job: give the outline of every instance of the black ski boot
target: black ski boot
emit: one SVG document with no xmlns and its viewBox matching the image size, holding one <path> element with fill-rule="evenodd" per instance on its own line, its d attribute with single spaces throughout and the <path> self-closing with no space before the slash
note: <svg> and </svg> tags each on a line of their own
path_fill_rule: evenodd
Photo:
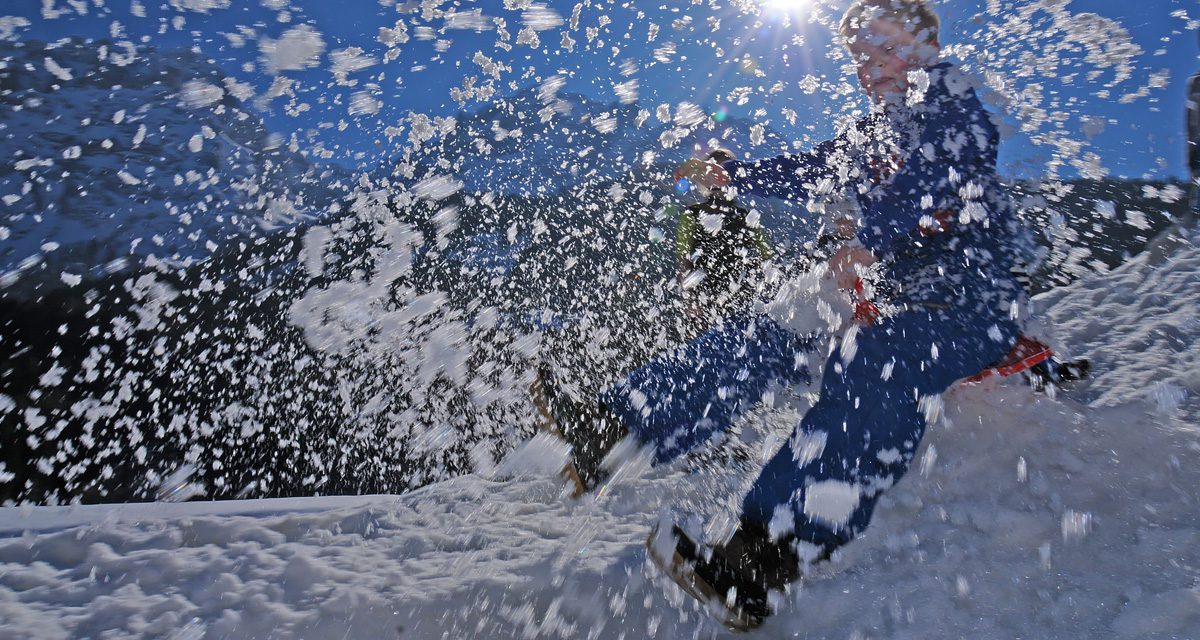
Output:
<svg viewBox="0 0 1200 640">
<path fill-rule="evenodd" d="M 655 527 L 646 543 L 651 559 L 686 592 L 698 600 L 709 605 L 723 624 L 733 630 L 744 631 L 758 628 L 770 613 L 769 596 L 770 591 L 781 591 L 801 577 L 801 559 L 793 547 L 794 538 L 789 536 L 774 542 L 765 528 L 757 524 L 743 521 L 730 540 L 723 545 L 706 550 L 675 525 L 668 534 Z M 829 555 L 827 549 L 818 556 L 817 561 L 827 559 Z"/>
<path fill-rule="evenodd" d="M 1065 361 L 1053 357 L 1033 366 L 1025 372 L 1025 378 L 1034 390 L 1040 392 L 1045 392 L 1052 387 L 1057 389 L 1068 388 L 1074 384 L 1086 378 L 1090 372 L 1090 361 L 1083 358 L 1070 361 Z"/>
<path fill-rule="evenodd" d="M 618 418 L 599 400 L 589 403 L 576 401 L 567 393 L 556 386 L 554 379 L 544 367 L 539 367 L 535 380 L 531 388 L 531 394 L 541 418 L 541 429 L 565 441 L 571 448 L 571 460 L 562 472 L 563 476 L 573 484 L 572 496 L 578 497 L 595 489 L 607 479 L 610 473 L 602 464 L 607 454 L 630 433 Z"/>
</svg>

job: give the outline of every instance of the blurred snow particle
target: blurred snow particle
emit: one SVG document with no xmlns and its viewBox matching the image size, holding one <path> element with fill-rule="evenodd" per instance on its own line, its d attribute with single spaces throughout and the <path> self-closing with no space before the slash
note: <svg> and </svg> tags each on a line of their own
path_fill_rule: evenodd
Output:
<svg viewBox="0 0 1200 640">
<path fill-rule="evenodd" d="M 448 176 L 432 176 L 421 181 L 414 185 L 413 190 L 417 196 L 429 200 L 439 201 L 444 199 L 453 195 L 462 189 L 463 183 Z"/>
<path fill-rule="evenodd" d="M 348 108 L 348 112 L 351 116 L 364 115 L 371 115 L 377 113 L 382 106 L 382 102 L 376 99 L 367 91 L 359 91 L 352 95 Z"/>
<path fill-rule="evenodd" d="M 78 286 L 82 280 L 82 276 L 73 274 L 66 272 L 62 272 L 60 276 L 62 281 L 70 287 Z"/>
<path fill-rule="evenodd" d="M 700 217 L 700 222 L 703 229 L 710 234 L 716 234 L 722 227 L 724 217 L 719 214 L 705 214 Z"/>
<path fill-rule="evenodd" d="M 667 42 L 653 51 L 653 56 L 657 61 L 665 64 L 670 63 L 677 50 L 677 45 L 672 42 Z"/>
<path fill-rule="evenodd" d="M 324 270 L 324 255 L 327 246 L 332 239 L 332 233 L 328 227 L 316 226 L 311 228 L 305 233 L 302 257 L 305 268 L 309 276 L 315 278 L 320 276 Z"/>
<path fill-rule="evenodd" d="M 359 47 L 349 47 L 331 52 L 330 57 L 332 64 L 331 72 L 340 84 L 348 84 L 348 75 L 368 68 L 378 63 L 377 58 L 363 55 L 364 51 Z"/>
<path fill-rule="evenodd" d="M 200 618 L 194 617 L 186 624 L 176 630 L 173 634 L 169 636 L 169 640 L 200 640 L 206 635 L 206 625 L 204 625 Z"/>
<path fill-rule="evenodd" d="M 445 15 L 445 27 L 448 29 L 455 29 L 472 30 L 478 32 L 491 31 L 494 27 L 493 18 L 483 14 L 481 9 L 474 9 L 469 11 L 451 11 Z"/>
<path fill-rule="evenodd" d="M 600 133 L 605 134 L 613 132 L 617 127 L 617 120 L 612 114 L 606 113 L 592 119 L 592 125 Z"/>
<path fill-rule="evenodd" d="M 1095 213 L 1105 219 L 1115 219 L 1117 212 L 1116 205 L 1113 201 L 1097 200 L 1094 206 L 1094 213 Z"/>
<path fill-rule="evenodd" d="M 197 153 L 203 150 L 203 138 L 199 133 L 189 138 L 188 147 L 191 152 Z"/>
<path fill-rule="evenodd" d="M 1025 459 L 1022 455 L 1018 460 L 1017 467 L 1017 478 L 1018 482 L 1023 483 L 1028 480 L 1028 467 Z"/>
<path fill-rule="evenodd" d="M 860 491 L 858 485 L 835 480 L 826 480 L 811 484 L 807 488 L 804 500 L 803 511 L 805 515 L 836 527 L 844 526 L 849 520 L 860 500 Z"/>
<path fill-rule="evenodd" d="M 920 462 L 920 474 L 924 477 L 928 478 L 931 474 L 938 458 L 937 447 L 931 443 L 923 455 Z"/>
<path fill-rule="evenodd" d="M 230 0 L 170 0 L 170 5 L 174 8 L 181 11 L 188 10 L 202 13 L 206 13 L 214 9 L 221 9 L 230 7 Z"/>
<path fill-rule="evenodd" d="M 1044 570 L 1049 570 L 1051 567 L 1051 543 L 1047 542 L 1039 546 L 1038 552 L 1040 561 Z"/>
<path fill-rule="evenodd" d="M 928 425 L 932 425 L 941 420 L 944 412 L 944 401 L 940 395 L 924 395 L 919 398 L 918 403 L 918 407 L 922 412 Z"/>
<path fill-rule="evenodd" d="M 750 141 L 753 146 L 757 146 L 763 144 L 765 137 L 765 133 L 764 126 L 760 124 L 754 124 L 750 130 Z"/>
<path fill-rule="evenodd" d="M 551 102 L 557 97 L 557 92 L 565 85 L 566 79 L 561 75 L 555 74 L 546 78 L 538 87 L 538 98 L 544 104 Z"/>
<path fill-rule="evenodd" d="M 221 100 L 224 96 L 224 90 L 207 82 L 200 80 L 191 80 L 184 83 L 181 91 L 181 99 L 187 107 L 195 109 L 209 106 Z"/>
<path fill-rule="evenodd" d="M 193 464 L 184 464 L 164 480 L 156 491 L 156 500 L 160 502 L 184 502 L 194 497 L 201 496 L 207 492 L 202 484 L 191 482 L 191 476 L 197 471 Z"/>
<path fill-rule="evenodd" d="M 1173 412 L 1179 408 L 1187 398 L 1188 393 L 1187 389 L 1170 382 L 1161 382 L 1150 389 L 1149 394 L 1150 399 L 1154 402 L 1157 410 L 1162 413 L 1169 413 Z"/>
<path fill-rule="evenodd" d="M 632 79 L 624 82 L 614 84 L 613 88 L 621 104 L 632 104 L 636 102 L 638 98 L 639 83 L 637 79 Z"/>
<path fill-rule="evenodd" d="M 117 173 L 119 179 L 125 184 L 131 186 L 135 186 L 141 184 L 142 181 L 128 172 L 122 170 Z"/>
<path fill-rule="evenodd" d="M 960 599 L 965 599 L 970 596 L 971 590 L 968 580 L 964 576 L 960 575 L 956 577 L 955 586 L 956 596 Z"/>
<path fill-rule="evenodd" d="M 317 66 L 321 55 L 326 47 L 320 33 L 308 25 L 300 25 L 287 31 L 276 41 L 265 37 L 260 43 L 260 50 L 265 66 L 273 73 L 291 70 L 300 70 Z"/>
<path fill-rule="evenodd" d="M 73 76 L 69 69 L 64 68 L 51 58 L 47 57 L 44 60 L 44 65 L 47 71 L 61 81 L 69 81 L 73 79 Z"/>
<path fill-rule="evenodd" d="M 684 101 L 677 106 L 674 119 L 676 124 L 687 127 L 692 127 L 697 126 L 704 122 L 707 117 L 704 111 L 698 106 L 692 103 Z"/>
<path fill-rule="evenodd" d="M 524 26 L 535 31 L 542 31 L 556 28 L 564 24 L 564 20 L 556 11 L 541 3 L 534 3 L 522 13 L 521 21 Z"/>
<path fill-rule="evenodd" d="M 570 447 L 561 439 L 546 433 L 540 433 L 511 452 L 496 468 L 494 478 L 499 479 L 507 478 L 552 475 L 561 472 L 569 460 Z"/>
<path fill-rule="evenodd" d="M 698 269 L 688 274 L 681 283 L 681 288 L 684 290 L 689 290 L 700 284 L 705 279 L 705 274 L 702 270 Z"/>
<path fill-rule="evenodd" d="M 1063 538 L 1064 542 L 1081 539 L 1090 533 L 1092 522 L 1092 518 L 1090 513 L 1067 510 L 1062 517 L 1061 525 Z"/>
<path fill-rule="evenodd" d="M 30 21 L 24 18 L 15 16 L 2 16 L 0 19 L 0 41 L 5 40 L 10 40 L 14 38 L 17 29 L 31 26 Z"/>
</svg>

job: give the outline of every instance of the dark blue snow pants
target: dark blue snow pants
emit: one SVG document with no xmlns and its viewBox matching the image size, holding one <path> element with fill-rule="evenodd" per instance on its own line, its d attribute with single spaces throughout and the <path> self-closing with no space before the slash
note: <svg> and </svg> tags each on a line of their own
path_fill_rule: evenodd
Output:
<svg viewBox="0 0 1200 640">
<path fill-rule="evenodd" d="M 976 373 L 1005 356 L 1018 335 L 1018 328 L 1004 310 L 965 304 L 951 310 L 916 307 L 858 331 L 852 346 L 839 343 L 825 363 L 818 402 L 808 411 L 785 446 L 767 464 L 744 499 L 741 517 L 831 549 L 849 541 L 867 525 L 879 494 L 904 474 L 926 429 L 925 408 L 956 381 Z M 655 447 L 655 462 L 666 462 L 705 442 L 716 430 L 728 427 L 740 412 L 755 404 L 772 385 L 807 381 L 806 357 L 819 358 L 825 354 L 813 353 L 814 340 L 795 336 L 765 316 L 734 318 L 664 357 L 652 361 L 606 391 L 601 399 L 642 442 Z"/>
</svg>

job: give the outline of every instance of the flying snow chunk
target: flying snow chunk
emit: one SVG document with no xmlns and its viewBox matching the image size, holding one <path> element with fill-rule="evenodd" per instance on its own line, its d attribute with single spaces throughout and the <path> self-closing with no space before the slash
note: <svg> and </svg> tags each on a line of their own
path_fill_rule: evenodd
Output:
<svg viewBox="0 0 1200 640">
<path fill-rule="evenodd" d="M 164 480 L 156 492 L 156 500 L 160 502 L 184 502 L 194 497 L 205 495 L 206 491 L 204 486 L 191 481 L 191 477 L 197 471 L 194 465 L 184 464 Z"/>
<path fill-rule="evenodd" d="M 677 106 L 674 119 L 676 124 L 687 127 L 692 127 L 697 126 L 704 122 L 707 117 L 703 109 L 692 103 L 684 101 Z"/>
<path fill-rule="evenodd" d="M 1092 517 L 1090 513 L 1084 512 L 1077 512 L 1073 510 L 1068 510 L 1062 515 L 1061 525 L 1062 533 L 1064 542 L 1081 539 L 1085 537 L 1090 533 L 1092 524 Z"/>
<path fill-rule="evenodd" d="M 612 133 L 617 127 L 617 119 L 611 114 L 602 114 L 592 120 L 592 124 L 597 131 L 603 134 Z"/>
<path fill-rule="evenodd" d="M 759 124 L 756 124 L 751 127 L 750 134 L 750 140 L 752 145 L 757 146 L 763 144 L 765 137 L 765 130 L 763 125 Z"/>
<path fill-rule="evenodd" d="M 14 16 L 4 16 L 0 18 L 0 41 L 9 40 L 14 39 L 17 29 L 22 29 L 31 26 L 31 22 L 25 18 Z"/>
<path fill-rule="evenodd" d="M 142 181 L 128 172 L 122 170 L 117 173 L 119 179 L 125 184 L 131 186 L 140 185 Z"/>
<path fill-rule="evenodd" d="M 834 480 L 826 480 L 809 485 L 806 490 L 803 510 L 806 515 L 835 527 L 841 527 L 847 524 L 860 500 L 860 491 L 857 485 Z"/>
<path fill-rule="evenodd" d="M 495 470 L 495 478 L 499 479 L 503 478 L 549 476 L 559 473 L 570 460 L 570 447 L 561 439 L 545 433 L 539 433 L 507 456 Z"/>
<path fill-rule="evenodd" d="M 346 82 L 348 75 L 371 67 L 377 64 L 377 59 L 370 56 L 363 55 L 364 51 L 359 47 L 349 47 L 345 49 L 332 51 L 330 55 L 332 62 L 331 73 L 341 82 Z"/>
<path fill-rule="evenodd" d="M 434 176 L 425 179 L 414 185 L 413 190 L 417 196 L 429 200 L 440 201 L 453 195 L 463 188 L 463 182 L 454 179 L 448 176 Z"/>
<path fill-rule="evenodd" d="M 707 233 L 714 234 L 722 228 L 724 217 L 719 214 L 705 214 L 700 217 L 701 225 Z"/>
<path fill-rule="evenodd" d="M 614 91 L 618 98 L 621 104 L 631 104 L 636 102 L 638 98 L 639 83 L 637 79 L 632 79 L 625 82 L 614 84 Z"/>
<path fill-rule="evenodd" d="M 483 14 L 481 9 L 474 9 L 469 11 L 461 12 L 456 11 L 448 13 L 445 17 L 445 28 L 452 29 L 472 30 L 478 32 L 482 32 L 492 30 L 494 26 L 493 18 Z"/>
<path fill-rule="evenodd" d="M 565 85 L 566 81 L 563 76 L 556 74 L 548 77 L 538 86 L 538 98 L 544 104 L 551 102 L 555 99 L 559 90 Z"/>
<path fill-rule="evenodd" d="M 276 41 L 265 37 L 260 43 L 260 52 L 265 65 L 273 74 L 282 71 L 301 70 L 318 66 L 320 57 L 325 49 L 325 44 L 320 33 L 308 25 L 300 25 L 287 31 Z"/>
<path fill-rule="evenodd" d="M 351 98 L 348 108 L 348 112 L 351 116 L 364 115 L 371 115 L 377 113 L 382 106 L 382 102 L 376 99 L 367 91 L 355 92 Z"/>
<path fill-rule="evenodd" d="M 171 0 L 170 5 L 174 8 L 181 11 L 191 11 L 205 13 L 215 9 L 222 9 L 227 8 L 231 5 L 229 0 Z"/>
<path fill-rule="evenodd" d="M 69 69 L 64 68 L 51 58 L 47 57 L 44 60 L 44 64 L 47 71 L 61 81 L 69 81 L 73 79 L 73 76 Z"/>
<path fill-rule="evenodd" d="M 525 27 L 538 31 L 542 31 L 556 28 L 564 24 L 564 20 L 557 12 L 545 5 L 540 3 L 532 5 L 522 13 L 522 22 Z"/>
<path fill-rule="evenodd" d="M 224 89 L 200 80 L 191 80 L 183 84 L 181 92 L 181 99 L 187 107 L 195 109 L 210 106 L 221 100 L 224 96 Z"/>
</svg>

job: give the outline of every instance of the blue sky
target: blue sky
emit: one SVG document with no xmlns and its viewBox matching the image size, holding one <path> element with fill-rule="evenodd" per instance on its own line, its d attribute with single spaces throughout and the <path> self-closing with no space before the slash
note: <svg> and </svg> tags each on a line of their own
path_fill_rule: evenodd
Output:
<svg viewBox="0 0 1200 640">
<path fill-rule="evenodd" d="M 863 103 L 857 94 L 831 95 L 830 89 L 845 75 L 827 53 L 834 48 L 828 28 L 810 22 L 812 0 L 763 0 L 768 8 L 758 17 L 727 8 L 678 2 L 660 4 L 592 1 L 581 10 L 580 29 L 568 33 L 578 42 L 570 53 L 560 46 L 565 25 L 540 32 L 541 47 L 513 46 L 510 52 L 496 47 L 497 31 L 447 30 L 441 18 L 422 23 L 420 14 L 400 13 L 389 0 L 233 0 L 228 7 L 199 12 L 177 8 L 222 4 L 217 0 L 174 0 L 169 4 L 145 2 L 144 18 L 131 14 L 129 0 L 90 6 L 82 17 L 60 0 L 61 18 L 42 18 L 42 0 L 8 0 L 0 14 L 26 16 L 32 23 L 19 37 L 51 40 L 70 35 L 109 37 L 115 21 L 128 38 L 166 48 L 195 47 L 262 92 L 273 79 L 263 68 L 255 40 L 236 48 L 225 35 L 249 26 L 258 36 L 275 37 L 300 24 L 310 24 L 323 35 L 326 54 L 315 69 L 284 72 L 304 87 L 299 97 L 312 108 L 298 117 L 286 115 L 281 98 L 266 113 L 268 125 L 277 131 L 313 131 L 324 147 L 337 150 L 341 162 L 369 164 L 396 152 L 402 141 L 385 139 L 384 127 L 398 123 L 410 112 L 449 116 L 461 110 L 449 92 L 482 69 L 472 61 L 477 52 L 511 68 L 495 86 L 501 96 L 557 73 L 567 76 L 566 90 L 615 101 L 613 84 L 635 77 L 639 83 L 639 102 L 651 110 L 660 103 L 696 102 L 712 113 L 723 107 L 734 115 L 763 118 L 796 140 L 816 141 L 833 133 L 833 117 Z M 1149 5 L 1115 0 L 1073 0 L 1068 7 L 1075 12 L 1092 12 L 1121 22 L 1144 52 L 1136 59 L 1133 78 L 1104 98 L 1093 95 L 1112 70 L 1090 83 L 1080 75 L 1067 84 L 1056 78 L 1038 78 L 1046 95 L 1059 95 L 1070 118 L 1065 126 L 1075 132 L 1086 114 L 1093 147 L 1114 175 L 1163 177 L 1184 175 L 1183 109 L 1186 78 L 1200 67 L 1196 34 L 1174 12 L 1184 9 L 1192 20 L 1200 19 L 1194 0 L 1153 0 Z M 354 45 L 380 59 L 388 49 L 376 39 L 380 27 L 390 27 L 401 17 L 408 23 L 410 36 L 420 24 L 434 27 L 433 40 L 413 39 L 399 47 L 400 57 L 353 74 L 359 87 L 333 86 L 328 53 Z M 983 0 L 947 0 L 937 5 L 943 20 L 943 43 L 949 46 L 978 43 Z M 1048 151 L 1018 134 L 1006 143 L 1003 159 L 1006 173 L 1024 176 L 1041 172 Z M 504 9 L 500 0 L 442 3 L 440 7 L 503 17 L 514 41 L 521 26 L 521 14 Z M 377 114 L 353 117 L 347 114 L 348 97 L 368 82 L 375 84 L 382 107 Z M 1055 41 L 1032 37 L 1000 43 L 1011 58 L 1042 53 Z M 1165 71 L 1170 81 L 1130 104 L 1120 104 L 1119 97 Z M 800 89 L 801 80 L 810 75 L 832 83 L 808 94 Z M 565 20 L 569 20 L 575 0 L 545 2 Z M 669 62 L 656 61 L 656 51 L 669 41 L 678 45 Z M 729 98 L 739 86 L 751 89 L 746 105 Z M 638 69 L 630 76 L 621 75 L 621 63 L 631 63 Z M 318 128 L 318 124 L 346 122 L 346 129 Z M 781 114 L 786 107 L 798 115 L 790 125 Z M 596 40 L 588 43 L 585 28 L 598 28 Z M 657 39 L 649 41 L 651 23 L 659 25 Z M 264 5 L 286 6 L 282 12 Z M 708 20 L 721 21 L 715 31 Z M 767 93 L 778 82 L 780 91 Z"/>
</svg>

